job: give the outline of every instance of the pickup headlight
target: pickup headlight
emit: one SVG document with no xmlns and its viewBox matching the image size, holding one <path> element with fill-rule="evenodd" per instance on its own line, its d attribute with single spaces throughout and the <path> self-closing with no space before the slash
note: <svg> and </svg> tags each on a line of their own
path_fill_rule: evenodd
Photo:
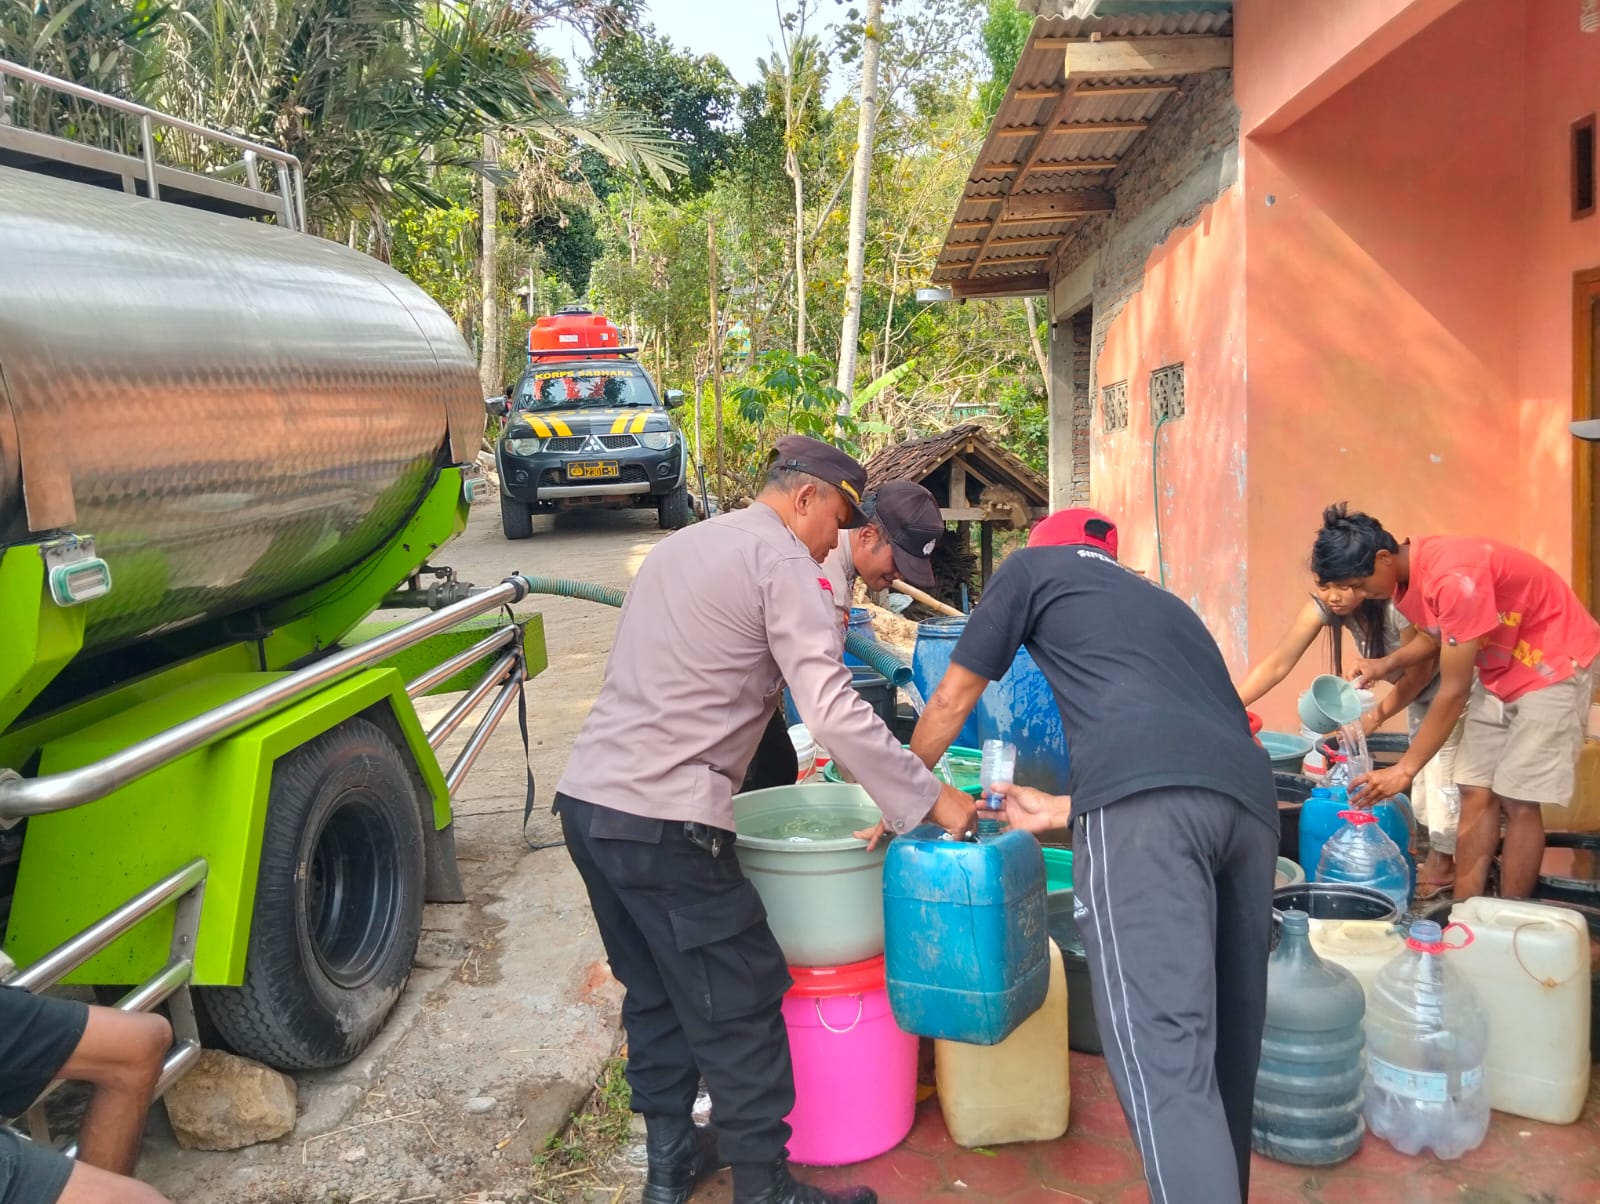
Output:
<svg viewBox="0 0 1600 1204">
<path fill-rule="evenodd" d="M 541 450 L 542 440 L 538 438 L 516 438 L 507 440 L 507 448 L 515 455 L 525 457 L 535 455 Z"/>
<path fill-rule="evenodd" d="M 641 433 L 638 437 L 640 444 L 644 447 L 651 450 L 662 451 L 669 449 L 677 438 L 673 431 L 649 431 Z"/>
</svg>

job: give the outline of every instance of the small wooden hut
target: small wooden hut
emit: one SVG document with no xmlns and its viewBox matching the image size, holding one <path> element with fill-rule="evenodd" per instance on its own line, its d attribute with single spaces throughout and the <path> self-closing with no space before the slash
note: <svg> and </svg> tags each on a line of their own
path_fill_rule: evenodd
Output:
<svg viewBox="0 0 1600 1204">
<path fill-rule="evenodd" d="M 946 522 L 956 524 L 947 557 L 935 556 L 936 594 L 951 605 L 960 606 L 959 586 L 977 568 L 980 582 L 986 583 L 993 570 L 993 539 L 995 530 L 1024 530 L 1048 512 L 1048 481 L 999 444 L 978 424 L 963 424 L 939 434 L 895 444 L 880 451 L 867 462 L 869 492 L 890 480 L 905 479 L 924 485 L 938 501 Z M 971 548 L 973 524 L 979 528 L 979 550 L 975 565 Z"/>
</svg>

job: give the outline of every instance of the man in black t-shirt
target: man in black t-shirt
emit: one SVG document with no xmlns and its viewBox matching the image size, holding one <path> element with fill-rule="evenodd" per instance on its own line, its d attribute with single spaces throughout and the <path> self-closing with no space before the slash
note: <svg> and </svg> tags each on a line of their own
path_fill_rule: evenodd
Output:
<svg viewBox="0 0 1600 1204">
<path fill-rule="evenodd" d="M 1152 1204 L 1236 1204 L 1248 1195 L 1252 1101 L 1264 1019 L 1278 820 L 1270 762 L 1256 743 L 1218 647 L 1197 615 L 1181 600 L 1116 563 L 1116 528 L 1105 516 L 1085 508 L 1052 514 L 1000 567 L 986 588 L 913 735 L 912 750 L 931 766 L 951 743 L 987 685 L 1003 676 L 1024 644 L 1047 679 L 1059 706 L 1070 755 L 1069 796 L 1050 796 L 1023 784 L 1002 788 L 1009 825 L 1034 832 L 1072 825 L 1076 922 L 1089 958 L 1096 1021 L 1118 1096 L 1141 1153 Z"/>
</svg>

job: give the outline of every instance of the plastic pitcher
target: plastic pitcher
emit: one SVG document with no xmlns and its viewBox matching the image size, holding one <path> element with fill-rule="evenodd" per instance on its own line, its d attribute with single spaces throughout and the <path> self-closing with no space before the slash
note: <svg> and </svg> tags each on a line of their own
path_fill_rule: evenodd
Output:
<svg viewBox="0 0 1600 1204">
<path fill-rule="evenodd" d="M 1580 1117 L 1588 1092 L 1590 1071 L 1591 950 L 1585 917 L 1564 908 L 1525 901 L 1478 897 L 1454 905 L 1450 920 L 1468 926 L 1476 940 L 1450 957 L 1451 964 L 1474 987 L 1489 1017 L 1489 1042 L 1486 1063 L 1491 1108 L 1554 1124 L 1569 1124 Z"/>
<path fill-rule="evenodd" d="M 1042 1006 L 999 1044 L 984 1046 L 945 1040 L 935 1041 L 935 1074 L 940 1105 L 951 1139 L 968 1148 L 1024 1141 L 1049 1141 L 1061 1136 L 1068 1127 L 1070 1106 L 1068 996 L 1063 956 L 1053 940 L 1048 942 L 1048 991 Z"/>
<path fill-rule="evenodd" d="M 1455 1159 L 1482 1143 L 1489 1127 L 1490 1101 L 1484 1066 L 1489 1038 L 1487 1015 L 1473 986 L 1451 961 L 1456 945 L 1447 944 L 1438 923 L 1420 920 L 1411 925 L 1405 948 L 1375 977 L 1365 1023 L 1368 1055 L 1364 1114 L 1369 1129 L 1408 1156 L 1429 1148 L 1439 1159 Z M 1461 928 L 1465 944 L 1472 941 L 1472 932 Z"/>
<path fill-rule="evenodd" d="M 903 1029 L 916 1035 L 992 1046 L 1005 1038 L 1042 1005 L 1049 987 L 1044 862 L 1038 842 L 1028 833 L 1010 830 L 976 842 L 949 840 L 937 825 L 923 824 L 891 842 L 885 862 L 882 893 L 888 989 L 895 1019 Z"/>
<path fill-rule="evenodd" d="M 1380 828 L 1377 816 L 1370 811 L 1347 810 L 1339 813 L 1344 825 L 1324 842 L 1315 877 L 1316 883 L 1341 883 L 1369 888 L 1388 896 L 1402 915 L 1408 909 L 1410 897 L 1410 870 L 1401 851 Z"/>
<path fill-rule="evenodd" d="M 1319 958 L 1311 946 L 1308 914 L 1292 909 L 1283 915 L 1281 940 L 1269 959 L 1266 1016 L 1260 1065 L 1256 1081 L 1252 1127 L 1252 1149 L 1281 1162 L 1310 1166 L 1329 1165 L 1347 1160 L 1359 1149 L 1364 1131 L 1362 1112 L 1364 994 L 1351 972 Z"/>
</svg>

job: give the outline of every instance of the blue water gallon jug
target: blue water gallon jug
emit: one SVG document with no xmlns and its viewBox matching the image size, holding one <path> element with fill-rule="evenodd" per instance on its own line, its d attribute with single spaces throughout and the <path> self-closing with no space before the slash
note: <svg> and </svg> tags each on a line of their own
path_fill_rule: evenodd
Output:
<svg viewBox="0 0 1600 1204">
<path fill-rule="evenodd" d="M 920 1036 L 989 1046 L 1000 1042 L 1043 1004 L 1050 984 L 1044 859 L 1038 842 L 1028 832 L 1008 831 L 973 842 L 948 840 L 939 826 L 925 823 L 891 842 L 884 864 L 883 879 L 887 987 L 893 1016 L 902 1030 Z"/>
<path fill-rule="evenodd" d="M 1299 832 L 1299 854 L 1296 859 L 1311 878 L 1320 861 L 1322 848 L 1327 839 L 1344 824 L 1338 813 L 1349 808 L 1348 796 L 1343 787 L 1315 787 L 1301 808 Z"/>
<path fill-rule="evenodd" d="M 932 695 L 949 666 L 952 652 L 966 625 L 967 619 L 950 617 L 918 623 L 912 660 L 913 684 L 924 701 Z M 978 717 L 981 704 L 968 717 L 953 743 L 958 747 L 981 748 Z"/>
<path fill-rule="evenodd" d="M 870 611 L 862 607 L 851 607 L 849 614 L 848 631 L 872 642 L 877 642 Z M 863 662 L 846 651 L 844 658 L 846 664 L 853 667 L 863 666 Z"/>
<path fill-rule="evenodd" d="M 1283 914 L 1280 942 L 1268 962 L 1267 1002 L 1261 1056 L 1254 1093 L 1252 1148 L 1260 1154 L 1287 1163 L 1312 1166 L 1334 1164 L 1352 1157 L 1361 1145 L 1364 1128 L 1362 1113 L 1364 992 L 1357 978 L 1341 965 L 1319 958 L 1309 940 L 1309 918 L 1305 912 L 1290 909 Z"/>
<path fill-rule="evenodd" d="M 1006 739 L 1018 747 L 1014 781 L 1055 794 L 1068 794 L 1069 754 L 1058 704 L 1046 679 L 1026 648 L 1019 649 L 1006 676 L 985 690 L 976 709 L 981 740 Z"/>
<path fill-rule="evenodd" d="M 1342 826 L 1325 841 L 1313 880 L 1317 883 L 1343 883 L 1375 890 L 1389 897 L 1401 915 L 1408 910 L 1411 896 L 1409 870 L 1399 848 L 1382 830 L 1377 817 L 1372 810 L 1348 810 L 1341 813 Z"/>
<path fill-rule="evenodd" d="M 1311 877 L 1320 861 L 1323 843 L 1344 824 L 1338 813 L 1351 807 L 1347 790 L 1341 786 L 1318 786 L 1301 808 L 1299 835 L 1299 863 Z M 1406 863 L 1411 890 L 1415 890 L 1417 867 L 1411 848 L 1411 811 L 1409 800 L 1401 795 L 1378 804 L 1371 809 L 1381 829 L 1399 848 Z"/>
</svg>

